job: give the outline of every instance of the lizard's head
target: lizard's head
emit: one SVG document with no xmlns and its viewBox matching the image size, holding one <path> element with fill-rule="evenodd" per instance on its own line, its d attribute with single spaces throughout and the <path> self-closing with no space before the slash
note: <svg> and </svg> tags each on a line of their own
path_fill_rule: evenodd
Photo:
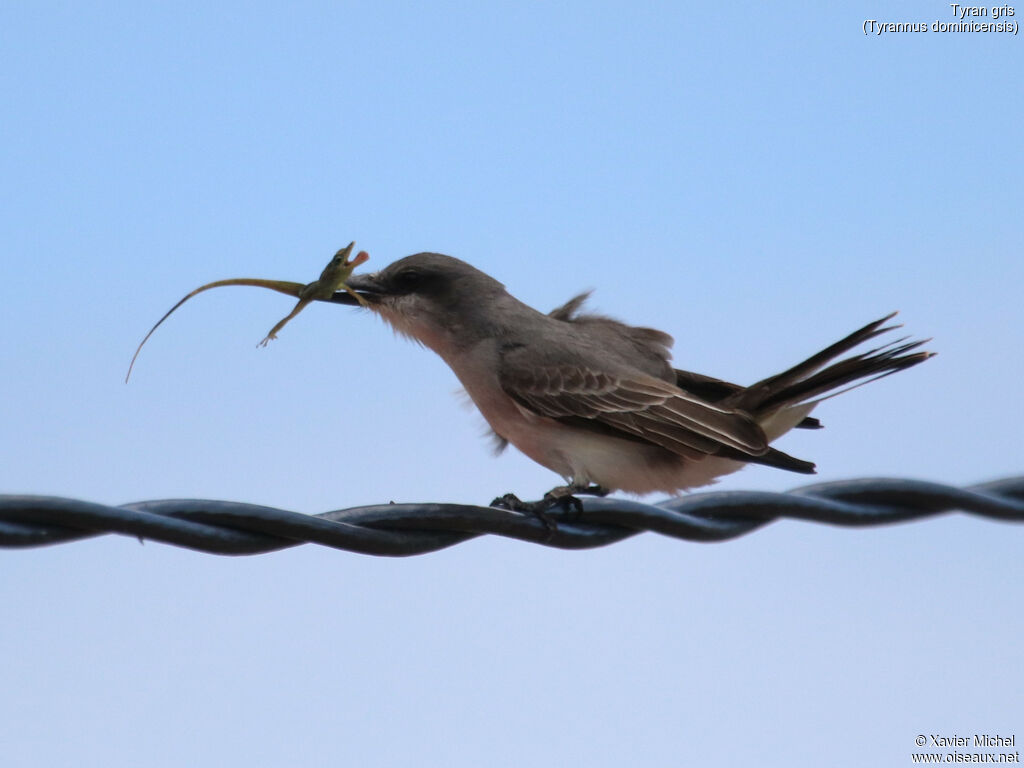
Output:
<svg viewBox="0 0 1024 768">
<path fill-rule="evenodd" d="M 360 251 L 355 258 L 350 261 L 349 257 L 355 245 L 354 240 L 352 243 L 336 252 L 321 274 L 319 282 L 330 286 L 336 289 L 341 289 L 354 268 L 365 262 L 370 258 L 366 251 Z"/>
</svg>

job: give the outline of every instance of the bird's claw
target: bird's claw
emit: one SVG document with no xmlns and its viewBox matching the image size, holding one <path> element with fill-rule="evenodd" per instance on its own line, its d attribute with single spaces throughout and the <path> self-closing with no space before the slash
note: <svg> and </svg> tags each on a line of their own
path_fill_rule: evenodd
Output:
<svg viewBox="0 0 1024 768">
<path fill-rule="evenodd" d="M 598 494 L 590 488 L 575 486 L 560 486 L 546 493 L 541 500 L 528 502 L 520 500 L 515 494 L 508 493 L 494 499 L 490 506 L 531 515 L 539 520 L 546 527 L 550 539 L 558 530 L 556 515 L 563 514 L 568 521 L 578 520 L 584 511 L 582 501 L 572 494 L 576 492 L 604 495 L 608 492 L 602 489 L 603 494 Z M 600 486 L 593 486 L 597 490 Z"/>
</svg>

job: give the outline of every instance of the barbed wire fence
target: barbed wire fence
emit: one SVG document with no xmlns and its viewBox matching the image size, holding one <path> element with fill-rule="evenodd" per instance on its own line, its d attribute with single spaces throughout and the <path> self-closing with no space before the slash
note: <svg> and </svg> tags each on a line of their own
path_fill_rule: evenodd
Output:
<svg viewBox="0 0 1024 768">
<path fill-rule="evenodd" d="M 809 485 L 784 493 L 753 491 L 717 491 L 696 493 L 651 504 L 616 498 L 583 498 L 581 512 L 571 510 L 568 505 L 551 513 L 557 523 L 553 528 L 535 515 L 485 506 L 438 503 L 391 503 L 336 510 L 314 515 L 241 502 L 193 499 L 153 500 L 114 506 L 67 498 L 23 495 L 0 495 L 0 548 L 25 548 L 71 542 L 106 534 L 121 534 L 213 554 L 255 555 L 309 543 L 370 555 L 407 556 L 437 551 L 482 535 L 491 534 L 566 549 L 586 549 L 608 545 L 646 531 L 690 541 L 715 542 L 735 539 L 782 518 L 849 527 L 865 527 L 917 520 L 955 511 L 1006 522 L 1024 522 L 1024 475 L 960 488 L 943 484 L 907 479 L 866 478 Z"/>
</svg>

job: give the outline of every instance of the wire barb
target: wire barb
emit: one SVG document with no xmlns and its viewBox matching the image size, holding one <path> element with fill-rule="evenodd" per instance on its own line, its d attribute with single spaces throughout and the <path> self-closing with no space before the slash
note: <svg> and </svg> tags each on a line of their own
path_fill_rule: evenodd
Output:
<svg viewBox="0 0 1024 768">
<path fill-rule="evenodd" d="M 337 510 L 314 515 L 240 502 L 192 499 L 146 501 L 116 506 L 50 496 L 0 495 L 0 547 L 21 548 L 71 542 L 112 532 L 220 555 L 254 555 L 310 543 L 371 555 L 408 556 L 436 551 L 488 533 L 566 549 L 585 549 L 609 545 L 645 531 L 692 541 L 715 542 L 737 538 L 783 517 L 854 528 L 915 520 L 955 511 L 1008 522 L 1024 522 L 1024 475 L 962 488 L 911 479 L 864 478 L 805 486 L 786 493 L 750 491 L 724 491 L 696 493 L 651 504 L 615 498 L 582 498 L 583 514 L 560 519 L 554 533 L 534 516 L 491 507 L 442 503 L 385 504 Z"/>
</svg>

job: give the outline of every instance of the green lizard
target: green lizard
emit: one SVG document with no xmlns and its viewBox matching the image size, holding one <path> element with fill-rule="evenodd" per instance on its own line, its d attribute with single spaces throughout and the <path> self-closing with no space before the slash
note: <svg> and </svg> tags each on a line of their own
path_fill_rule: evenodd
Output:
<svg viewBox="0 0 1024 768">
<path fill-rule="evenodd" d="M 356 299 L 360 305 L 366 306 L 365 300 L 347 286 L 346 282 L 355 268 L 368 260 L 370 256 L 364 251 L 360 251 L 355 258 L 349 261 L 355 242 L 337 252 L 323 270 L 318 279 L 306 284 L 293 282 L 250 278 L 239 278 L 216 281 L 201 286 L 188 294 L 178 302 L 151 328 L 137 348 L 131 361 L 125 381 L 129 379 L 134 364 L 143 346 L 153 333 L 175 310 L 192 297 L 211 288 L 236 285 L 268 288 L 300 299 L 292 311 L 274 326 L 258 346 L 266 346 L 287 323 L 304 309 L 311 301 L 329 299 L 336 291 L 344 290 Z"/>
</svg>

